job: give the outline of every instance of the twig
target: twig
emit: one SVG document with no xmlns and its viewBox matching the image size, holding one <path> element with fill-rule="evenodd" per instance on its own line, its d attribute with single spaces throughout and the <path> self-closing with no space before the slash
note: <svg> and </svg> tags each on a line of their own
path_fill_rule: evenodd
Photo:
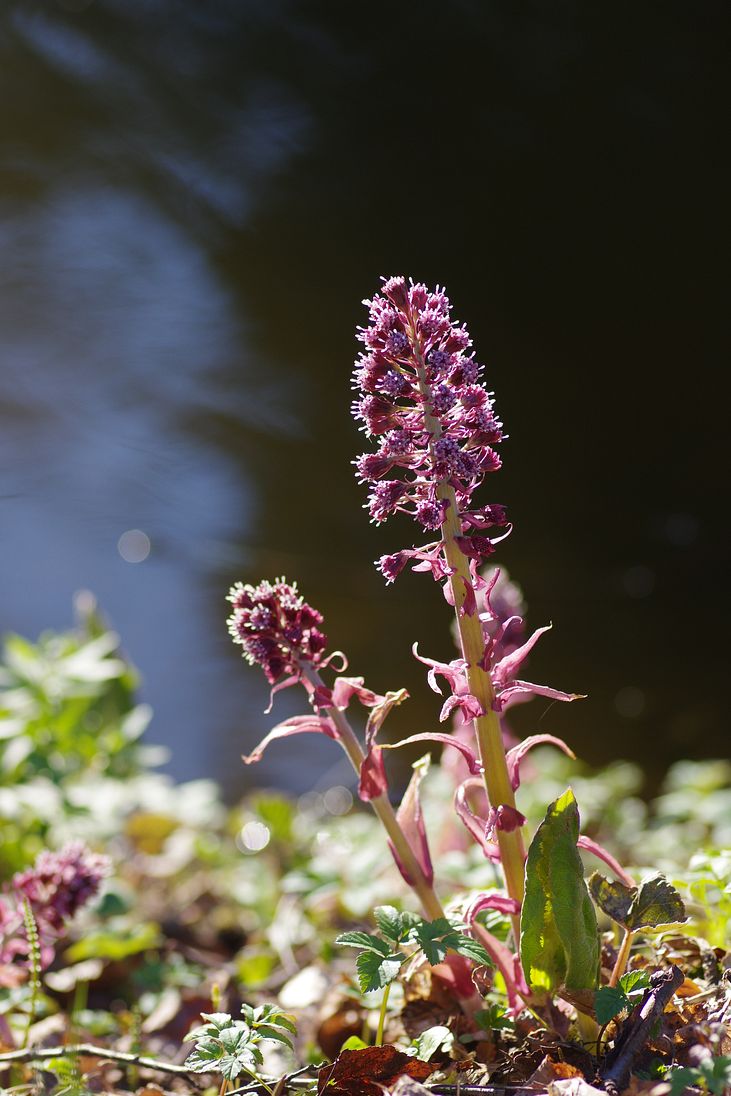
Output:
<svg viewBox="0 0 731 1096">
<path fill-rule="evenodd" d="M 601 1072 L 601 1077 L 608 1092 L 614 1096 L 625 1089 L 629 1081 L 634 1061 L 648 1039 L 652 1026 L 662 1014 L 666 1005 L 676 990 L 684 982 L 684 976 L 679 967 L 674 965 L 668 970 L 656 971 L 650 978 L 650 983 L 636 1012 L 624 1025 L 612 1051 L 608 1054 Z"/>
<path fill-rule="evenodd" d="M 50 1048 L 29 1048 L 7 1052 L 0 1054 L 0 1067 L 17 1063 L 78 1055 L 92 1056 L 169 1073 L 180 1074 L 189 1074 L 193 1072 L 189 1067 L 161 1061 L 142 1055 L 112 1050 L 92 1044 L 80 1044 L 59 1046 Z"/>
</svg>

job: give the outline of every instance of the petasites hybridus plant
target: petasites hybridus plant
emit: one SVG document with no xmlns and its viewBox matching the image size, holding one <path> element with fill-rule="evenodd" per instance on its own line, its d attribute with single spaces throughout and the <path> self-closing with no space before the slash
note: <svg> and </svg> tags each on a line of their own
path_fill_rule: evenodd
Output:
<svg viewBox="0 0 731 1096">
<path fill-rule="evenodd" d="M 486 477 L 502 464 L 495 448 L 503 438 L 502 424 L 496 416 L 492 396 L 481 382 L 483 370 L 469 350 L 472 341 L 465 327 L 451 319 L 451 305 L 444 291 L 394 277 L 385 280 L 381 292 L 367 302 L 371 323 L 358 334 L 366 349 L 356 364 L 354 380 L 362 395 L 352 406 L 367 435 L 377 441 L 377 451 L 364 454 L 355 462 L 360 478 L 370 484 L 369 509 L 373 520 L 380 523 L 397 510 L 412 515 L 424 529 L 440 533 L 435 541 L 382 557 L 379 567 L 389 582 L 411 561 L 414 570 L 429 571 L 455 609 L 462 657 L 448 664 L 422 659 L 430 665 L 430 684 L 437 689 L 435 674 L 443 676 L 452 691 L 441 712 L 443 720 L 456 708 L 474 724 L 476 745 L 490 807 L 483 834 L 497 845 L 509 894 L 518 909 L 523 900 L 525 851 L 521 831 L 525 819 L 516 808 L 517 764 L 511 772 L 503 745 L 499 717 L 509 704 L 533 692 L 556 700 L 572 701 L 577 695 L 522 681 L 517 677 L 521 664 L 545 628 L 537 631 L 523 645 L 497 661 L 494 656 L 501 638 L 483 627 L 477 596 L 484 592 L 487 618 L 496 619 L 489 602 L 489 585 L 477 570 L 508 529 L 504 506 L 474 505 L 473 496 Z M 504 530 L 498 539 L 492 530 Z"/>
</svg>

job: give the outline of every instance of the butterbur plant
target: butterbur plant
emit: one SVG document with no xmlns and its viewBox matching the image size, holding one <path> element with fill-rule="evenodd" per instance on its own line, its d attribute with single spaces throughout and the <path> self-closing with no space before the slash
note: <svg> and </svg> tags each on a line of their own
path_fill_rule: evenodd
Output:
<svg viewBox="0 0 731 1096">
<path fill-rule="evenodd" d="M 512 1009 L 561 988 L 564 979 L 576 990 L 593 990 L 598 976 L 597 926 L 576 847 L 583 847 L 603 858 L 627 885 L 634 883 L 611 857 L 579 833 L 579 813 L 570 791 L 551 806 L 527 862 L 523 833 L 525 820 L 516 803 L 521 764 L 531 747 L 547 742 L 574 756 L 565 742 L 549 734 L 534 735 L 506 750 L 500 717 L 511 705 L 536 695 L 555 701 L 574 701 L 579 695 L 524 680 L 520 669 L 546 627 L 525 638 L 520 617 L 506 612 L 497 591 L 498 571 L 484 574 L 484 566 L 510 528 L 504 506 L 478 498 L 485 479 L 499 469 L 503 429 L 465 326 L 454 321 L 446 292 L 392 276 L 368 302 L 369 323 L 358 331 L 364 348 L 355 365 L 353 412 L 372 447 L 354 461 L 359 479 L 368 486 L 367 508 L 377 524 L 398 513 L 410 516 L 429 539 L 382 557 L 377 565 L 387 582 L 394 582 L 405 567 L 430 574 L 454 610 L 460 657 L 442 663 L 413 648 L 415 656 L 428 667 L 428 683 L 438 694 L 447 689 L 439 720 L 457 720 L 456 731 L 419 733 L 385 747 L 376 740 L 385 716 L 406 697 L 403 690 L 376 695 L 359 678 L 342 676 L 347 665 L 340 654 L 328 654 L 321 615 L 282 579 L 253 586 L 235 585 L 228 596 L 233 608 L 228 628 L 247 659 L 263 668 L 273 692 L 297 683 L 308 693 L 311 712 L 277 725 L 244 761 L 256 761 L 272 740 L 300 733 L 321 733 L 339 742 L 358 773 L 360 798 L 370 802 L 384 825 L 398 866 L 418 896 L 430 922 L 444 916 L 433 886 L 433 869 L 419 802 L 419 786 L 426 764 L 418 764 L 398 811 L 390 805 L 383 751 L 420 741 L 458 749 L 468 768 L 455 790 L 455 811 L 487 857 L 501 866 L 507 893 L 477 896 L 465 915 L 504 977 Z M 484 909 L 496 909 L 512 918 L 514 943 L 530 961 L 522 963 L 510 948 L 490 936 L 476 919 Z M 354 701 L 367 708 L 368 718 L 362 746 L 345 712 Z M 569 907 L 574 902 L 582 910 L 580 939 L 575 936 Z M 528 877 L 530 897 L 529 916 L 520 923 Z M 546 920 L 542 906 L 565 909 Z M 546 930 L 553 939 L 550 957 L 543 946 Z M 330 685 L 322 677 L 339 667 Z"/>
<path fill-rule="evenodd" d="M 90 852 L 81 842 L 73 842 L 58 852 L 42 851 L 31 868 L 15 874 L 0 898 L 0 966 L 28 962 L 31 951 L 37 949 L 41 968 L 48 967 L 54 956 L 56 942 L 77 912 L 96 895 L 110 867 L 107 857 Z M 30 915 L 34 925 L 34 940 L 30 940 L 26 927 Z"/>
</svg>

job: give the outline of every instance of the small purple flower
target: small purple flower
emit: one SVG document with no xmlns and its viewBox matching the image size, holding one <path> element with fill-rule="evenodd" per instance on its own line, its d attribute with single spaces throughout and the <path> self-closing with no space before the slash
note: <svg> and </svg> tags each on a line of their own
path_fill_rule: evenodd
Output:
<svg viewBox="0 0 731 1096">
<path fill-rule="evenodd" d="M 27 959 L 29 947 L 26 937 L 23 910 L 24 898 L 29 903 L 37 926 L 41 950 L 41 962 L 44 967 L 50 963 L 54 954 L 54 943 L 78 910 L 97 894 L 103 879 L 109 873 L 110 865 L 107 857 L 90 852 L 81 842 L 73 842 L 58 852 L 43 851 L 39 854 L 33 867 L 16 874 L 11 881 L 8 895 L 0 898 L 0 963 L 12 963 L 16 958 Z"/>
<path fill-rule="evenodd" d="M 468 509 L 472 494 L 487 474 L 501 466 L 494 448 L 502 438 L 502 426 L 493 414 L 491 396 L 479 382 L 481 368 L 468 351 L 471 342 L 467 330 L 451 319 L 451 305 L 443 289 L 432 290 L 399 276 L 384 280 L 382 292 L 367 302 L 371 324 L 358 335 L 368 350 L 356 363 L 353 380 L 362 397 L 354 402 L 354 416 L 362 422 L 367 435 L 381 437 L 378 453 L 362 456 L 355 462 L 361 479 L 374 485 L 369 497 L 370 515 L 379 523 L 397 510 L 412 514 L 425 529 L 433 529 L 444 520 L 445 510 L 438 514 L 446 488 L 453 489 L 460 514 Z M 386 457 L 399 469 L 399 489 L 391 479 L 385 487 L 383 478 L 390 470 Z M 484 548 L 483 558 L 492 552 L 488 536 L 473 540 L 474 549 Z M 466 519 L 461 532 L 469 536 L 473 526 Z"/>
<path fill-rule="evenodd" d="M 227 598 L 233 608 L 228 624 L 229 634 L 243 649 L 243 654 L 248 662 L 262 667 L 269 682 L 273 684 L 286 675 L 300 676 L 300 665 L 303 661 L 317 665 L 323 657 L 328 638 L 318 629 L 323 621 L 322 615 L 307 604 L 299 593 L 296 584 L 288 584 L 283 577 L 272 582 L 264 580 L 256 587 L 238 582 L 232 587 Z"/>
</svg>

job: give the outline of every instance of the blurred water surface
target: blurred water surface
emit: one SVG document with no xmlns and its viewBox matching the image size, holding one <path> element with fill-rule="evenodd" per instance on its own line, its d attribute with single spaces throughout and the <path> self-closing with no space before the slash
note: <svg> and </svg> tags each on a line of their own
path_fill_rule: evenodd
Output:
<svg viewBox="0 0 731 1096">
<path fill-rule="evenodd" d="M 501 2 L 399 5 L 398 10 L 286 0 L 5 0 L 0 15 L 2 293 L 0 297 L 0 624 L 28 635 L 69 623 L 73 591 L 91 587 L 141 670 L 155 715 L 150 737 L 171 747 L 177 776 L 216 774 L 232 793 L 254 778 L 300 790 L 347 776 L 330 744 L 308 737 L 274 750 L 256 773 L 237 761 L 267 729 L 264 683 L 242 664 L 226 637 L 224 595 L 230 581 L 286 573 L 325 614 L 331 639 L 378 690 L 407 684 L 413 700 L 392 718 L 394 731 L 426 729 L 437 712 L 409 646 L 450 658 L 447 606 L 426 577 L 407 576 L 386 590 L 370 561 L 419 535 L 408 526 L 369 527 L 349 462 L 363 445 L 348 415 L 354 329 L 381 273 L 401 272 L 446 285 L 488 371 L 510 437 L 489 500 L 506 502 L 517 528 L 498 556 L 524 588 L 534 627 L 552 619 L 557 626 L 532 661 L 530 677 L 591 695 L 581 706 L 523 708 L 520 729 L 561 732 L 589 761 L 634 756 L 656 777 L 675 758 L 729 753 L 722 703 L 727 543 L 721 497 L 727 430 L 720 355 L 723 239 L 727 238 L 724 81 L 728 21 L 723 5 L 646 4 L 597 9 L 574 0 L 552 5 Z M 297 698 L 284 696 L 278 715 L 298 710 Z"/>
</svg>

